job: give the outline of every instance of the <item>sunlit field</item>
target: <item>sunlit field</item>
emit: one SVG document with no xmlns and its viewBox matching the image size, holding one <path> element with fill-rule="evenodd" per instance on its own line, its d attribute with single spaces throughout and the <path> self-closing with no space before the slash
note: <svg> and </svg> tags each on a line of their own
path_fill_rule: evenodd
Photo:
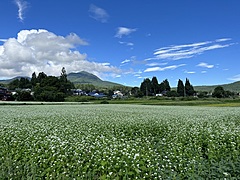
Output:
<svg viewBox="0 0 240 180">
<path fill-rule="evenodd" d="M 0 179 L 208 179 L 224 178 L 229 179 L 238 179 L 240 175 L 240 107 L 201 107 L 179 106 L 156 106 L 108 104 L 102 105 L 88 104 L 84 105 L 44 105 L 0 106 Z"/>
</svg>

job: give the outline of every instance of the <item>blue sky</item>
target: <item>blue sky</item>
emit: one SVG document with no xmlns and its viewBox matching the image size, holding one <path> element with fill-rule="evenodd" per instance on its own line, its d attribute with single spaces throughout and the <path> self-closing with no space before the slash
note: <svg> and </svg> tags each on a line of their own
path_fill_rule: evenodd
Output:
<svg viewBox="0 0 240 180">
<path fill-rule="evenodd" d="M 0 32 L 0 79 L 8 78 L 22 75 L 29 76 L 34 72 L 44 72 L 50 75 L 60 75 L 61 68 L 65 67 L 68 73 L 81 71 L 85 70 L 98 76 L 103 79 L 131 86 L 139 86 L 143 79 L 156 76 L 159 82 L 165 79 L 169 80 L 171 86 L 176 86 L 178 79 L 189 78 L 192 85 L 206 85 L 230 83 L 240 80 L 240 47 L 239 43 L 240 39 L 240 0 L 234 0 L 170 0 L 127 0 L 116 1 L 108 0 L 95 0 L 91 1 L 67 0 L 52 1 L 46 0 L 2 0 L 0 4 L 1 15 L 0 20 L 1 25 Z"/>
</svg>

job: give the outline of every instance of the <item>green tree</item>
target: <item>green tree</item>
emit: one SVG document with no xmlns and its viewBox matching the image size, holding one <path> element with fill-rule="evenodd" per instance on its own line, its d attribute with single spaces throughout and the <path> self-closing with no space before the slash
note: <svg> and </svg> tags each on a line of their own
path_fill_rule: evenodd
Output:
<svg viewBox="0 0 240 180">
<path fill-rule="evenodd" d="M 67 80 L 67 76 L 65 68 L 63 66 L 60 78 L 53 76 L 48 76 L 43 72 L 39 73 L 36 79 L 37 82 L 35 86 L 34 87 L 34 96 L 35 100 L 42 101 L 64 101 L 64 98 L 71 94 L 71 89 L 74 89 L 74 87 L 73 83 Z M 35 76 L 33 72 L 33 77 Z"/>
<path fill-rule="evenodd" d="M 131 92 L 132 96 L 137 97 L 143 97 L 143 93 L 139 90 L 141 89 L 137 87 L 133 87 L 131 90 Z"/>
<path fill-rule="evenodd" d="M 68 80 L 67 77 L 66 69 L 63 67 L 61 72 L 60 79 L 61 84 L 60 88 L 60 92 L 64 93 L 65 94 L 70 94 L 72 88 L 73 89 L 75 88 L 73 83 Z"/>
<path fill-rule="evenodd" d="M 61 73 L 60 79 L 63 83 L 67 83 L 68 79 L 67 81 L 67 75 L 65 67 L 63 67 Z"/>
<path fill-rule="evenodd" d="M 163 81 L 164 85 L 165 91 L 171 91 L 171 88 L 169 83 L 167 79 L 166 79 Z"/>
<path fill-rule="evenodd" d="M 166 95 L 169 97 L 177 97 L 178 95 L 177 91 L 173 90 L 169 91 L 168 91 Z"/>
<path fill-rule="evenodd" d="M 8 84 L 8 88 L 11 90 L 14 90 L 19 88 L 22 89 L 26 88 L 30 88 L 32 87 L 31 84 L 30 80 L 27 78 L 21 77 L 20 79 L 16 79 L 12 81 Z"/>
<path fill-rule="evenodd" d="M 48 76 L 43 72 L 40 72 L 37 77 L 37 83 L 41 83 L 43 80 L 44 79 Z"/>
<path fill-rule="evenodd" d="M 147 96 L 151 94 L 151 82 L 149 78 L 145 78 L 147 79 L 143 79 L 145 80 L 141 83 L 140 90 L 145 96 Z"/>
<path fill-rule="evenodd" d="M 16 96 L 16 100 L 19 101 L 32 101 L 33 99 L 33 98 L 30 92 L 24 91 L 18 91 Z"/>
<path fill-rule="evenodd" d="M 31 83 L 33 87 L 36 86 L 37 81 L 37 77 L 35 72 L 33 73 L 32 74 Z"/>
<path fill-rule="evenodd" d="M 184 87 L 185 89 L 183 81 L 179 79 L 178 82 L 177 88 L 177 92 L 179 96 L 185 96 L 185 92 L 184 94 L 185 90 Z"/>
<path fill-rule="evenodd" d="M 212 96 L 213 97 L 221 98 L 225 97 L 225 92 L 223 87 L 221 86 L 217 86 L 214 90 Z"/>
<path fill-rule="evenodd" d="M 159 93 L 163 93 L 161 92 L 165 91 L 166 87 L 165 89 L 165 85 L 164 82 L 161 82 L 158 87 L 158 88 Z"/>
<path fill-rule="evenodd" d="M 151 92 L 155 94 L 159 93 L 158 92 L 159 87 L 158 89 L 159 86 L 157 78 L 155 76 L 152 78 L 151 85 Z"/>
<path fill-rule="evenodd" d="M 14 79 L 16 80 L 11 81 L 8 85 L 9 90 L 14 90 L 18 88 L 19 88 L 19 79 Z"/>
<path fill-rule="evenodd" d="M 19 81 L 19 88 L 23 89 L 26 88 L 31 88 L 31 83 L 29 79 L 27 78 L 25 78 L 21 77 Z"/>
<path fill-rule="evenodd" d="M 193 87 L 190 83 L 189 79 L 186 78 L 185 87 L 185 92 L 186 96 L 193 96 L 195 92 Z"/>
</svg>

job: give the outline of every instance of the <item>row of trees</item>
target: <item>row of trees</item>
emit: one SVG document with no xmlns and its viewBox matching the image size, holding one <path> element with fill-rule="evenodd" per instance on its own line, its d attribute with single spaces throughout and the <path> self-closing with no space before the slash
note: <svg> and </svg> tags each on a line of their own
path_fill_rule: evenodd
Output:
<svg viewBox="0 0 240 180">
<path fill-rule="evenodd" d="M 144 79 L 144 80 L 141 84 L 139 89 L 136 87 L 133 88 L 131 92 L 134 95 L 139 97 L 140 96 L 153 96 L 157 94 L 160 94 L 170 96 L 193 96 L 195 93 L 193 86 L 190 83 L 189 79 L 186 79 L 185 84 L 185 86 L 183 82 L 183 81 L 179 79 L 177 87 L 177 91 L 175 90 L 171 90 L 170 84 L 169 83 L 167 79 L 164 80 L 160 83 L 158 83 L 158 81 L 156 77 L 153 77 L 151 81 L 149 78 Z"/>
</svg>

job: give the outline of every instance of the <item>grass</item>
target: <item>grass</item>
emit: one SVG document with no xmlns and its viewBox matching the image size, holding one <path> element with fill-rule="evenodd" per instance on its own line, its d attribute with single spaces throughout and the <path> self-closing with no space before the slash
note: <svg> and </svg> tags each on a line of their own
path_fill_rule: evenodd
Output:
<svg viewBox="0 0 240 180">
<path fill-rule="evenodd" d="M 150 105 L 154 105 L 175 106 L 199 106 L 218 107 L 240 107 L 240 99 L 238 98 L 233 99 L 227 98 L 222 99 L 214 98 L 179 98 L 157 97 L 132 98 L 120 99 L 109 99 L 105 98 L 101 99 L 97 99 L 93 97 L 85 96 L 72 96 L 67 98 L 66 97 L 66 102 L 30 102 L 24 101 L 26 102 L 10 101 L 0 101 L 0 105 L 64 105 L 85 104 L 100 104 L 104 103 L 115 104 L 129 104 Z"/>
<path fill-rule="evenodd" d="M 166 98 L 164 97 L 158 98 L 152 97 L 154 98 L 141 98 L 119 99 L 109 100 L 107 101 L 111 104 L 132 104 L 151 105 L 158 105 L 177 106 L 200 106 L 225 107 L 240 107 L 240 101 L 237 97 L 237 99 L 221 99 L 211 98 L 201 99 L 197 99 L 191 98 L 193 99 L 181 98 Z M 101 102 L 101 100 L 100 100 L 96 101 L 94 102 L 97 103 Z"/>
</svg>

